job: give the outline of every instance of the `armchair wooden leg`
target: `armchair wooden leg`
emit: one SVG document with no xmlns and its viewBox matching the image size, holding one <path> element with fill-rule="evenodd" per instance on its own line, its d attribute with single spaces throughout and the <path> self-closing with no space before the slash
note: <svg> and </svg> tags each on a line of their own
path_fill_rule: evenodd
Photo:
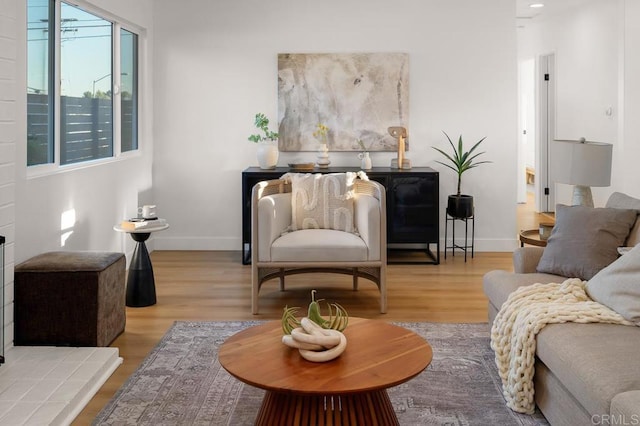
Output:
<svg viewBox="0 0 640 426">
<path fill-rule="evenodd" d="M 386 277 L 386 270 L 383 266 L 380 271 L 379 285 L 380 295 L 380 312 L 384 314 L 387 312 L 387 300 Z"/>
<path fill-rule="evenodd" d="M 285 277 L 284 268 L 280 268 L 280 291 L 284 291 L 285 289 Z"/>
<path fill-rule="evenodd" d="M 252 273 L 251 304 L 252 314 L 258 314 L 258 299 L 259 287 L 260 287 L 257 267 L 254 265 L 252 265 Z"/>
<path fill-rule="evenodd" d="M 353 268 L 353 290 L 356 291 L 358 290 L 358 273 L 357 275 L 358 270 L 357 268 Z"/>
</svg>

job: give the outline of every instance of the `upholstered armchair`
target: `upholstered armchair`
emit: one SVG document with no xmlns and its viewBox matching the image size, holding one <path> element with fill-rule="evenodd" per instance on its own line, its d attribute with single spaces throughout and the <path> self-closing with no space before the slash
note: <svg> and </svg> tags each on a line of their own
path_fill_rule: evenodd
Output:
<svg viewBox="0 0 640 426">
<path fill-rule="evenodd" d="M 358 278 L 365 278 L 375 283 L 380 290 L 380 312 L 385 313 L 387 308 L 386 293 L 386 204 L 384 187 L 377 182 L 358 178 L 355 173 L 319 174 L 296 174 L 290 173 L 277 180 L 263 181 L 252 188 L 252 314 L 258 314 L 258 296 L 261 285 L 266 281 L 279 277 L 280 291 L 284 290 L 284 276 L 307 272 L 330 272 L 352 275 L 353 290 L 358 289 Z"/>
</svg>

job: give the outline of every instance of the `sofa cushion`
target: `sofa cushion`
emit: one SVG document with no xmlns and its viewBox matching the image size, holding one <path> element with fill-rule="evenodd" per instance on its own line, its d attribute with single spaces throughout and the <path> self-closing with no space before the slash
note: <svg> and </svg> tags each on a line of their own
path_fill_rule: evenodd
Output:
<svg viewBox="0 0 640 426">
<path fill-rule="evenodd" d="M 636 210 L 639 216 L 638 216 L 634 225 L 625 243 L 626 246 L 634 246 L 640 243 L 640 199 L 634 198 L 622 193 L 614 192 L 609 198 L 605 206 L 609 208 L 630 209 Z"/>
<path fill-rule="evenodd" d="M 640 351 L 640 327 L 595 323 L 587 324 L 566 323 L 546 325 L 538 334 L 536 355 L 558 378 L 566 388 L 591 415 L 609 413 L 610 405 L 614 396 L 622 392 L 640 389 L 640 369 L 633 363 Z"/>
<path fill-rule="evenodd" d="M 303 262 L 307 261 L 322 262 L 343 262 L 366 261 L 368 256 L 367 246 L 359 236 L 346 232 L 333 230 L 315 229 L 309 229 L 284 234 L 275 240 L 271 247 L 271 260 L 277 262 Z"/>
<path fill-rule="evenodd" d="M 587 292 L 591 298 L 598 302 L 607 306 L 620 314 L 626 319 L 640 325 L 640 245 L 637 245 L 630 251 L 600 271 L 587 283 L 586 288 Z"/>
<path fill-rule="evenodd" d="M 550 274 L 538 273 L 516 274 L 502 270 L 494 270 L 485 274 L 483 278 L 483 290 L 492 305 L 499 309 L 507 299 L 509 295 L 519 287 L 539 283 L 560 283 L 565 281 L 565 277 Z"/>
<path fill-rule="evenodd" d="M 355 173 L 311 174 L 303 174 L 292 173 L 287 174 L 292 184 L 292 217 L 291 230 L 314 229 L 330 229 L 355 233 L 354 220 L 353 182 L 356 177 Z"/>
<path fill-rule="evenodd" d="M 570 206 L 558 205 L 556 209 L 556 223 L 549 238 L 541 259 L 537 267 L 537 272 L 556 274 L 570 278 L 591 279 L 595 274 L 615 260 L 618 256 L 617 247 L 624 245 L 631 227 L 635 222 L 637 215 L 636 210 L 609 208 L 594 208 L 583 206 Z"/>
</svg>

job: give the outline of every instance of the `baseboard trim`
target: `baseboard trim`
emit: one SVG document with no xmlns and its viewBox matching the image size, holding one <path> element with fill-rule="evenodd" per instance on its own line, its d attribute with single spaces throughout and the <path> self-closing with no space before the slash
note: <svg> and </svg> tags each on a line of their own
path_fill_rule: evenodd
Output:
<svg viewBox="0 0 640 426">
<path fill-rule="evenodd" d="M 181 251 L 200 250 L 225 251 L 240 251 L 242 244 L 240 238 L 230 237 L 168 237 L 154 236 L 152 244 L 148 244 L 149 251 L 158 250 L 177 250 Z M 480 239 L 476 237 L 474 244 L 474 250 L 478 252 L 512 252 L 519 244 L 517 238 L 505 239 Z M 444 252 L 444 238 L 440 239 L 440 250 Z M 462 244 L 464 241 L 457 238 L 455 243 Z M 469 245 L 471 240 L 469 235 Z"/>
</svg>

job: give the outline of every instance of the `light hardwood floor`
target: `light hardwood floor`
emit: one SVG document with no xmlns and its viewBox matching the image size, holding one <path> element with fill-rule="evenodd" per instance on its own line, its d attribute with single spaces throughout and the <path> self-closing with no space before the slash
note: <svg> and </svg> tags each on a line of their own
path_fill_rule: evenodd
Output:
<svg viewBox="0 0 640 426">
<path fill-rule="evenodd" d="M 440 265 L 389 265 L 387 274 L 388 290 L 388 313 L 379 314 L 379 295 L 376 285 L 366 280 L 360 280 L 359 291 L 351 291 L 351 280 L 349 276 L 326 274 L 311 274 L 287 277 L 285 292 L 279 292 L 277 279 L 264 284 L 260 294 L 260 315 L 252 315 L 250 309 L 250 266 L 242 266 L 239 252 L 201 251 L 156 251 L 151 254 L 154 267 L 158 304 L 142 308 L 127 308 L 127 322 L 125 331 L 111 346 L 118 347 L 125 362 L 116 371 L 76 419 L 74 425 L 88 425 L 165 333 L 174 321 L 191 321 L 279 319 L 284 305 L 306 307 L 310 300 L 310 289 L 317 288 L 319 298 L 340 302 L 352 316 L 394 321 L 459 322 L 485 322 L 487 318 L 487 301 L 482 291 L 482 276 L 488 271 L 495 269 L 511 269 L 511 253 L 477 253 L 465 263 L 463 254 L 459 252 L 453 258 L 449 252 L 446 262 L 442 256 Z"/>
<path fill-rule="evenodd" d="M 441 256 L 441 265 L 389 265 L 387 274 L 388 292 L 388 313 L 379 314 L 379 294 L 375 285 L 366 280 L 361 280 L 359 290 L 351 292 L 351 278 L 345 275 L 313 274 L 288 277 L 286 292 L 279 292 L 277 279 L 264 284 L 260 294 L 260 315 L 250 314 L 250 290 L 251 268 L 240 263 L 240 252 L 202 251 L 156 251 L 151 254 L 154 267 L 158 304 L 142 308 L 127 308 L 126 331 L 114 341 L 112 346 L 118 347 L 125 362 L 115 372 L 75 420 L 74 425 L 88 425 L 157 343 L 174 321 L 257 320 L 279 319 L 284 306 L 307 306 L 310 299 L 310 289 L 317 289 L 319 298 L 341 303 L 352 316 L 382 319 L 388 321 L 461 322 L 485 322 L 487 318 L 487 300 L 482 291 L 482 275 L 493 269 L 512 270 L 511 253 L 477 253 L 465 263 L 463 253 L 459 252 L 453 258 L 450 252 L 446 260 Z M 518 229 L 536 229 L 541 217 L 533 212 L 530 204 L 518 205 Z"/>
</svg>

